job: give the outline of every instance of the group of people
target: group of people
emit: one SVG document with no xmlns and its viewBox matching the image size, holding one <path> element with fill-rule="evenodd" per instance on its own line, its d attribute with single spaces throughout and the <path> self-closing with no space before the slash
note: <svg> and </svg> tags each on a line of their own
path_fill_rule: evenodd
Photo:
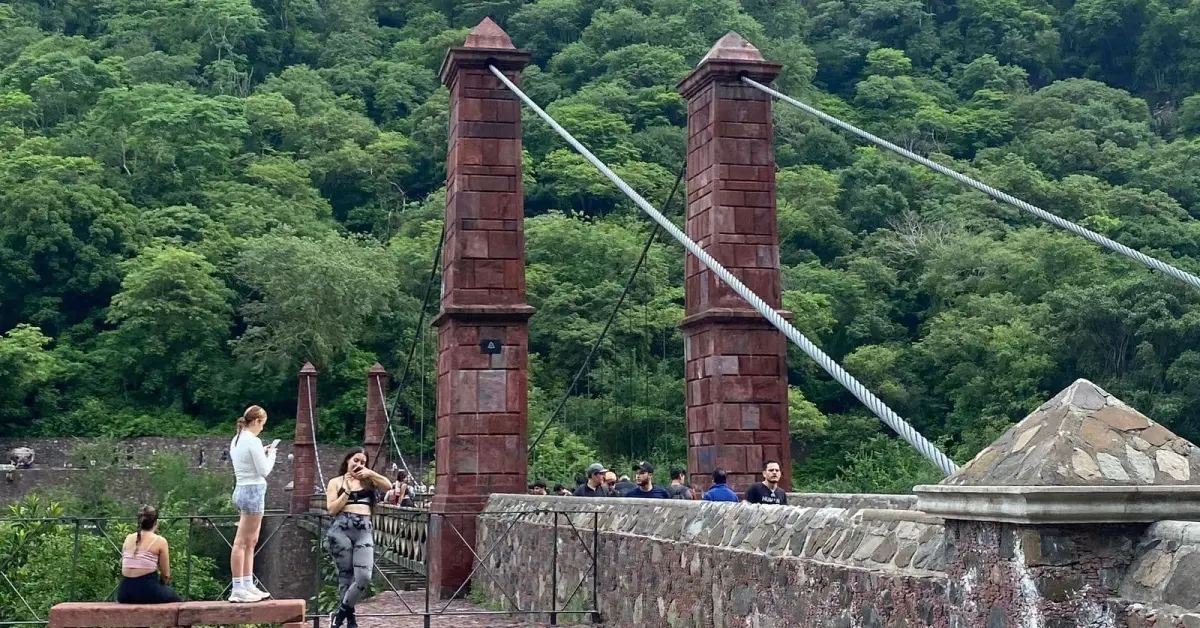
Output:
<svg viewBox="0 0 1200 628">
<path fill-rule="evenodd" d="M 358 628 L 354 608 L 366 591 L 375 565 L 371 514 L 381 492 L 385 501 L 403 506 L 413 506 L 413 491 L 405 471 L 398 471 L 395 483 L 371 468 L 367 451 L 359 446 L 348 452 L 326 487 L 326 510 L 334 518 L 323 542 L 337 569 L 339 585 L 339 606 L 333 617 L 332 628 Z M 240 514 L 230 558 L 232 578 L 228 600 L 234 603 L 254 603 L 271 597 L 256 585 L 254 577 L 254 556 L 265 508 L 267 478 L 275 466 L 278 440 L 265 446 L 259 437 L 267 422 L 267 413 L 259 406 L 250 406 L 237 421 L 236 432 L 228 450 L 236 481 L 231 501 Z M 159 518 L 156 509 L 145 505 L 139 512 L 136 531 L 125 538 L 121 555 L 122 578 L 117 591 L 117 602 L 133 604 L 171 603 L 181 601 L 172 587 L 169 542 L 158 533 Z M 646 460 L 633 465 L 634 483 L 626 476 L 619 478 L 600 463 L 591 464 L 573 492 L 560 484 L 554 487 L 554 495 L 589 497 L 623 497 L 669 499 L 697 499 L 697 492 L 687 483 L 684 469 L 671 469 L 671 483 L 663 487 L 654 483 L 655 466 Z M 755 483 L 746 492 L 747 503 L 787 504 L 786 494 L 778 484 L 782 473 L 779 462 L 771 460 L 764 465 L 762 482 Z M 727 471 L 718 468 L 712 472 L 713 485 L 702 495 L 705 501 L 739 502 L 738 495 L 727 484 Z M 545 482 L 536 482 L 529 488 L 533 494 L 547 494 Z"/>
<path fill-rule="evenodd" d="M 686 472 L 681 468 L 670 469 L 670 484 L 663 486 L 654 484 L 655 467 L 651 462 L 641 461 L 632 466 L 635 481 L 631 483 L 628 476 L 619 477 L 600 463 L 594 463 L 586 469 L 584 478 L 579 478 L 577 487 L 572 491 L 560 484 L 555 485 L 552 493 L 547 493 L 545 481 L 535 482 L 529 486 L 529 494 L 586 497 L 623 497 L 669 499 L 702 499 L 707 501 L 730 502 L 740 501 L 737 493 L 727 485 L 728 471 L 718 468 L 712 472 L 712 486 L 701 495 L 687 483 Z M 762 471 L 762 481 L 754 483 L 744 492 L 747 503 L 776 504 L 787 505 L 787 495 L 779 484 L 782 474 L 780 463 L 774 460 L 767 460 Z"/>
<path fill-rule="evenodd" d="M 339 584 L 339 606 L 333 617 L 332 628 L 357 628 L 355 606 L 367 589 L 374 567 L 373 539 L 370 516 L 378 494 L 387 491 L 385 499 L 403 505 L 412 505 L 412 490 L 406 482 L 407 475 L 400 471 L 396 483 L 371 469 L 367 451 L 361 447 L 350 450 L 341 463 L 337 474 L 326 486 L 326 509 L 334 518 L 324 539 L 325 546 L 337 568 Z M 228 600 L 234 603 L 253 603 L 269 598 L 271 594 L 257 587 L 253 576 L 254 556 L 265 508 L 267 479 L 276 462 L 277 442 L 265 446 L 259 437 L 267 421 L 268 415 L 260 406 L 250 406 L 237 421 L 237 430 L 228 451 L 237 478 L 231 501 L 239 513 L 238 527 L 232 546 L 230 559 L 232 578 Z M 172 587 L 169 545 L 166 539 L 158 534 L 158 513 L 152 506 L 144 506 L 139 513 L 136 532 L 126 536 L 121 553 L 122 578 L 117 591 L 118 603 L 147 604 L 178 602 L 180 598 Z"/>
</svg>

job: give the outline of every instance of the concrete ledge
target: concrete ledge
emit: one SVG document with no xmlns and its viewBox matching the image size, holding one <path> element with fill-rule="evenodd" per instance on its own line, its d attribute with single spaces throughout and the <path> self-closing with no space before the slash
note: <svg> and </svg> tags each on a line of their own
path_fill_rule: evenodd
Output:
<svg viewBox="0 0 1200 628">
<path fill-rule="evenodd" d="M 183 626 L 262 624 L 292 624 L 296 628 L 303 626 L 306 604 L 304 599 L 285 599 L 243 604 L 234 604 L 227 602 L 194 602 L 148 605 L 137 605 L 102 602 L 72 602 L 55 605 L 50 611 L 49 628 L 129 628 L 144 627 L 159 628 Z"/>
<path fill-rule="evenodd" d="M 110 603 L 68 602 L 53 606 L 49 615 L 49 628 L 89 628 L 98 627 L 121 628 L 150 627 L 155 628 L 175 626 L 182 603 L 150 605 L 133 605 Z"/>
<path fill-rule="evenodd" d="M 946 519 L 1002 522 L 1022 524 L 1112 523 L 1125 522 L 1152 522 L 1169 519 L 1200 519 L 1200 485 L 1152 486 L 993 486 L 921 485 L 913 490 L 918 495 L 917 510 Z"/>
</svg>

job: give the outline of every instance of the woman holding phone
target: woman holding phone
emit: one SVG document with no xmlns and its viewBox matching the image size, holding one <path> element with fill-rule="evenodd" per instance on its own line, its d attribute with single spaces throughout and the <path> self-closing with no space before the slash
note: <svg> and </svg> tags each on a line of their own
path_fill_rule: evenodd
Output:
<svg viewBox="0 0 1200 628">
<path fill-rule="evenodd" d="M 385 491 L 391 487 L 390 481 L 384 476 L 371 470 L 366 450 L 359 447 L 351 450 L 340 465 L 338 475 L 329 481 L 326 492 L 328 513 L 335 517 L 326 536 L 326 546 L 338 570 L 340 605 L 332 620 L 332 628 L 341 628 L 344 623 L 349 628 L 358 628 L 354 609 L 369 584 L 374 567 L 373 556 L 373 538 L 370 517 L 377 498 L 377 491 Z"/>
<path fill-rule="evenodd" d="M 233 577 L 232 591 L 228 601 L 237 603 L 256 602 L 269 598 L 270 594 L 257 588 L 254 583 L 253 568 L 255 548 L 257 544 L 264 510 L 267 485 L 266 477 L 270 474 L 275 463 L 278 440 L 265 447 L 259 437 L 267 421 L 267 413 L 260 407 L 255 405 L 248 408 L 237 421 L 237 431 L 229 450 L 236 477 L 236 486 L 231 500 L 240 513 L 236 535 L 232 545 L 230 564 Z"/>
</svg>

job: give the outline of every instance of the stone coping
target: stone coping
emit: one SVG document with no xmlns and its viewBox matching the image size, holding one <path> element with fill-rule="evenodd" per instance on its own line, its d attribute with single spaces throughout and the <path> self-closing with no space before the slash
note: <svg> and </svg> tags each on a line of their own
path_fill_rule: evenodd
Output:
<svg viewBox="0 0 1200 628">
<path fill-rule="evenodd" d="M 1200 485 L 1140 486 L 991 486 L 923 485 L 914 489 L 918 496 L 917 509 L 927 514 L 948 519 L 1034 524 L 1152 522 L 1169 519 L 1200 519 Z"/>
</svg>

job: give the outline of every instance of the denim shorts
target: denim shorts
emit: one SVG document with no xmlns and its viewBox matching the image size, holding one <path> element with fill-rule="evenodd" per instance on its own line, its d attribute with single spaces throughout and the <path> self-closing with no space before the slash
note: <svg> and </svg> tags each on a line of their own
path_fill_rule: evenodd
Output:
<svg viewBox="0 0 1200 628">
<path fill-rule="evenodd" d="M 265 497 L 267 486 L 266 484 L 257 484 L 255 485 L 245 485 L 237 486 L 234 491 L 232 497 L 232 502 L 241 514 L 263 514 L 265 507 Z"/>
</svg>

